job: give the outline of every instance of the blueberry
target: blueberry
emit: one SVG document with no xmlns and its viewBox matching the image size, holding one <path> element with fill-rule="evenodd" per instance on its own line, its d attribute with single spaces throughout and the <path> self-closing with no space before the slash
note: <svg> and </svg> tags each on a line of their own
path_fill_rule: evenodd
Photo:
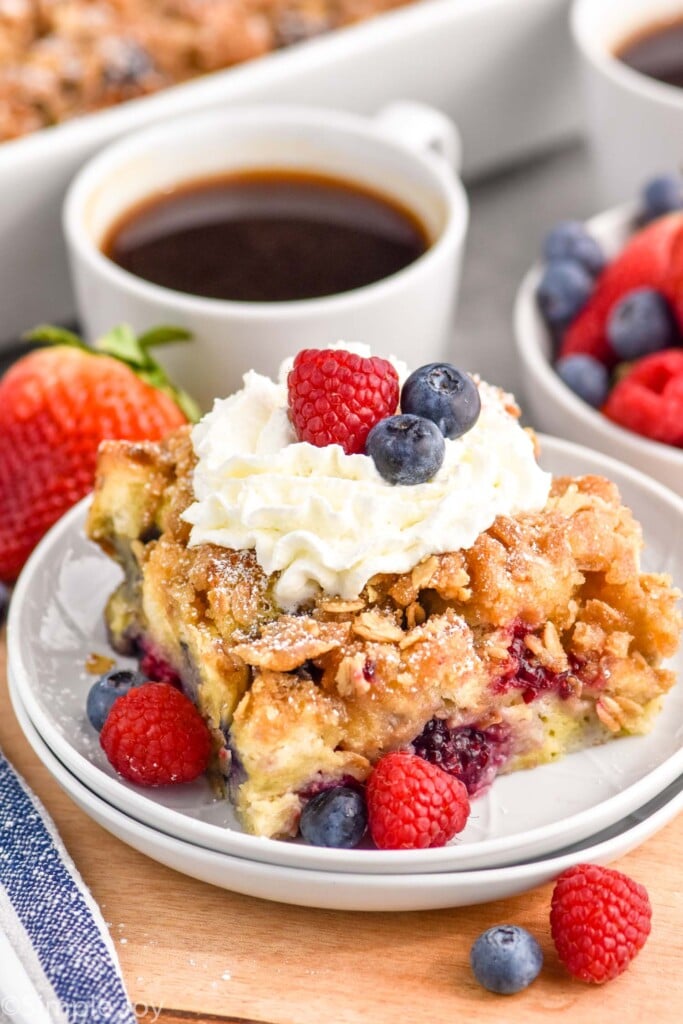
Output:
<svg viewBox="0 0 683 1024">
<path fill-rule="evenodd" d="M 651 220 L 669 213 L 683 208 L 683 178 L 676 174 L 666 174 L 654 178 L 647 182 L 642 191 L 642 200 L 644 211 L 645 220 Z"/>
<path fill-rule="evenodd" d="M 365 834 L 367 826 L 367 813 L 364 795 L 358 790 L 349 787 L 339 786 L 319 793 L 306 803 L 300 819 L 300 831 L 303 838 L 311 845 L 338 848 L 355 848 Z"/>
<path fill-rule="evenodd" d="M 542 951 L 536 939 L 525 929 L 512 925 L 501 925 L 489 929 L 480 935 L 473 945 L 470 954 L 470 961 L 473 972 L 477 980 L 483 987 L 492 992 L 505 995 L 517 993 L 527 987 L 539 974 L 543 961 Z"/>
<path fill-rule="evenodd" d="M 565 220 L 554 226 L 546 236 L 543 243 L 542 251 L 544 259 L 548 262 L 571 260 L 577 262 L 590 274 L 595 276 L 603 270 L 606 262 L 601 246 L 580 221 Z"/>
<path fill-rule="evenodd" d="M 380 475 L 390 483 L 412 485 L 422 483 L 432 478 L 442 465 L 445 454 L 445 439 L 437 425 L 429 419 L 409 414 L 391 416 L 378 422 L 369 433 L 366 444 L 366 453 L 371 456 Z"/>
<path fill-rule="evenodd" d="M 111 708 L 115 701 L 133 688 L 147 682 L 147 678 L 138 672 L 125 669 L 115 669 L 104 674 L 95 682 L 88 693 L 86 709 L 89 721 L 97 731 L 101 731 Z"/>
<path fill-rule="evenodd" d="M 606 330 L 608 343 L 621 360 L 630 361 L 671 346 L 675 343 L 676 335 L 673 318 L 668 302 L 661 293 L 651 288 L 639 288 L 627 293 L 612 309 L 608 318 Z"/>
<path fill-rule="evenodd" d="M 10 596 L 10 590 L 5 584 L 0 581 L 0 626 L 2 625 L 6 617 L 9 606 Z"/>
<path fill-rule="evenodd" d="M 550 326 L 566 326 L 582 309 L 590 297 L 593 289 L 593 279 L 581 264 L 571 260 L 557 260 L 547 265 L 537 286 L 536 296 L 539 307 L 545 319 Z"/>
<path fill-rule="evenodd" d="M 133 40 L 121 38 L 110 38 L 108 47 L 104 55 L 103 76 L 106 85 L 115 88 L 138 85 L 154 71 L 154 63 L 149 53 L 140 44 Z"/>
<path fill-rule="evenodd" d="M 599 408 L 605 403 L 610 387 L 609 372 L 605 366 L 592 356 L 580 354 L 561 358 L 555 365 L 556 372 L 566 385 L 577 395 L 594 408 Z"/>
<path fill-rule="evenodd" d="M 481 403 L 478 388 L 470 376 L 447 363 L 431 363 L 417 369 L 406 379 L 401 392 L 401 408 L 403 413 L 423 417 L 436 423 L 443 435 L 451 439 L 457 438 L 472 428 L 479 417 Z"/>
</svg>

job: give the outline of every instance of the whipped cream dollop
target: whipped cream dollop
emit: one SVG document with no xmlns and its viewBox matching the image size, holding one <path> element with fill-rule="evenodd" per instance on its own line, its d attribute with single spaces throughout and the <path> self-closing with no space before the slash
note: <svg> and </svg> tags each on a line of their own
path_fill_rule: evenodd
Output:
<svg viewBox="0 0 683 1024">
<path fill-rule="evenodd" d="M 297 440 L 288 417 L 286 380 L 292 360 L 284 362 L 277 382 L 250 370 L 244 377 L 244 387 L 228 398 L 216 401 L 213 408 L 191 432 L 197 460 L 193 483 L 195 499 L 183 516 L 192 525 L 190 545 L 210 543 L 236 549 L 253 549 L 265 574 L 279 573 L 273 594 L 282 609 L 292 611 L 321 591 L 346 599 L 356 598 L 373 574 L 406 572 L 428 556 L 468 547 L 499 516 L 541 509 L 547 501 L 551 478 L 536 463 L 532 440 L 506 408 L 510 400 L 502 391 L 479 381 L 481 412 L 475 427 L 457 440 L 446 439 L 444 464 L 430 481 L 416 485 L 392 485 L 381 477 L 370 457 L 360 454 L 347 455 L 338 444 L 320 448 Z M 407 375 L 405 366 L 392 359 L 401 380 Z M 362 355 L 371 355 L 367 346 L 347 346 Z"/>
</svg>

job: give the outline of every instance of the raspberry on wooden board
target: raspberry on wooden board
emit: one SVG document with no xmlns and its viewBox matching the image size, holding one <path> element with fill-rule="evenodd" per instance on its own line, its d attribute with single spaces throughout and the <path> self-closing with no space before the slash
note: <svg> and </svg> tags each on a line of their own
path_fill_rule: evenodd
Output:
<svg viewBox="0 0 683 1024">
<path fill-rule="evenodd" d="M 590 983 L 600 984 L 613 979 L 624 971 L 644 945 L 650 932 L 652 911 L 646 889 L 624 874 L 613 869 L 589 864 L 579 864 L 566 871 L 558 878 L 553 892 L 550 918 L 552 936 L 560 959 L 570 973 L 578 979 Z"/>
</svg>

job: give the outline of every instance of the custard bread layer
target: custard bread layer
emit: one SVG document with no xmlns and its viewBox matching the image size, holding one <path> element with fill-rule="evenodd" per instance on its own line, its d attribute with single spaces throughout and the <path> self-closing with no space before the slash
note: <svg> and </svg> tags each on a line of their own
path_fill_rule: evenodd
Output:
<svg viewBox="0 0 683 1024">
<path fill-rule="evenodd" d="M 124 580 L 106 606 L 112 643 L 120 652 L 140 654 L 145 669 L 180 682 L 208 720 L 215 738 L 214 776 L 227 790 L 247 831 L 268 836 L 294 836 L 305 799 L 340 780 L 364 780 L 381 754 L 400 748 L 410 748 L 461 776 L 473 796 L 489 787 L 496 773 L 537 766 L 576 749 L 649 729 L 674 676 L 660 662 L 675 652 L 682 623 L 669 577 L 640 572 L 641 531 L 613 485 L 601 477 L 556 478 L 543 511 L 498 517 L 469 549 L 429 556 L 404 575 L 375 575 L 353 601 L 322 594 L 292 614 L 277 608 L 273 595 L 276 578 L 266 576 L 251 551 L 235 551 L 209 544 L 188 547 L 190 526 L 180 517 L 192 501 L 193 448 L 185 428 L 160 445 L 110 442 L 102 446 L 88 528 L 90 536 L 124 567 Z"/>
</svg>

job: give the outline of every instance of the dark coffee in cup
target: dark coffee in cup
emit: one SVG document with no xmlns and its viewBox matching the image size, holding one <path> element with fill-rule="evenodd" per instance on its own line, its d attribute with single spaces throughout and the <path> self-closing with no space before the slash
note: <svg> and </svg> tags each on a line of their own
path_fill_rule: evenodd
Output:
<svg viewBox="0 0 683 1024">
<path fill-rule="evenodd" d="M 650 25 L 623 42 L 616 50 L 615 55 L 623 62 L 636 71 L 667 84 L 683 88 L 683 16 L 675 19 Z"/>
<path fill-rule="evenodd" d="M 431 244 L 427 232 L 414 213 L 386 197 L 349 182 L 319 175 L 281 170 L 257 170 L 194 182 L 149 199 L 125 213 L 110 229 L 101 247 L 106 255 L 122 268 L 154 284 L 198 296 L 244 302 L 277 302 L 307 299 L 347 292 L 386 278 L 414 262 Z"/>
</svg>

